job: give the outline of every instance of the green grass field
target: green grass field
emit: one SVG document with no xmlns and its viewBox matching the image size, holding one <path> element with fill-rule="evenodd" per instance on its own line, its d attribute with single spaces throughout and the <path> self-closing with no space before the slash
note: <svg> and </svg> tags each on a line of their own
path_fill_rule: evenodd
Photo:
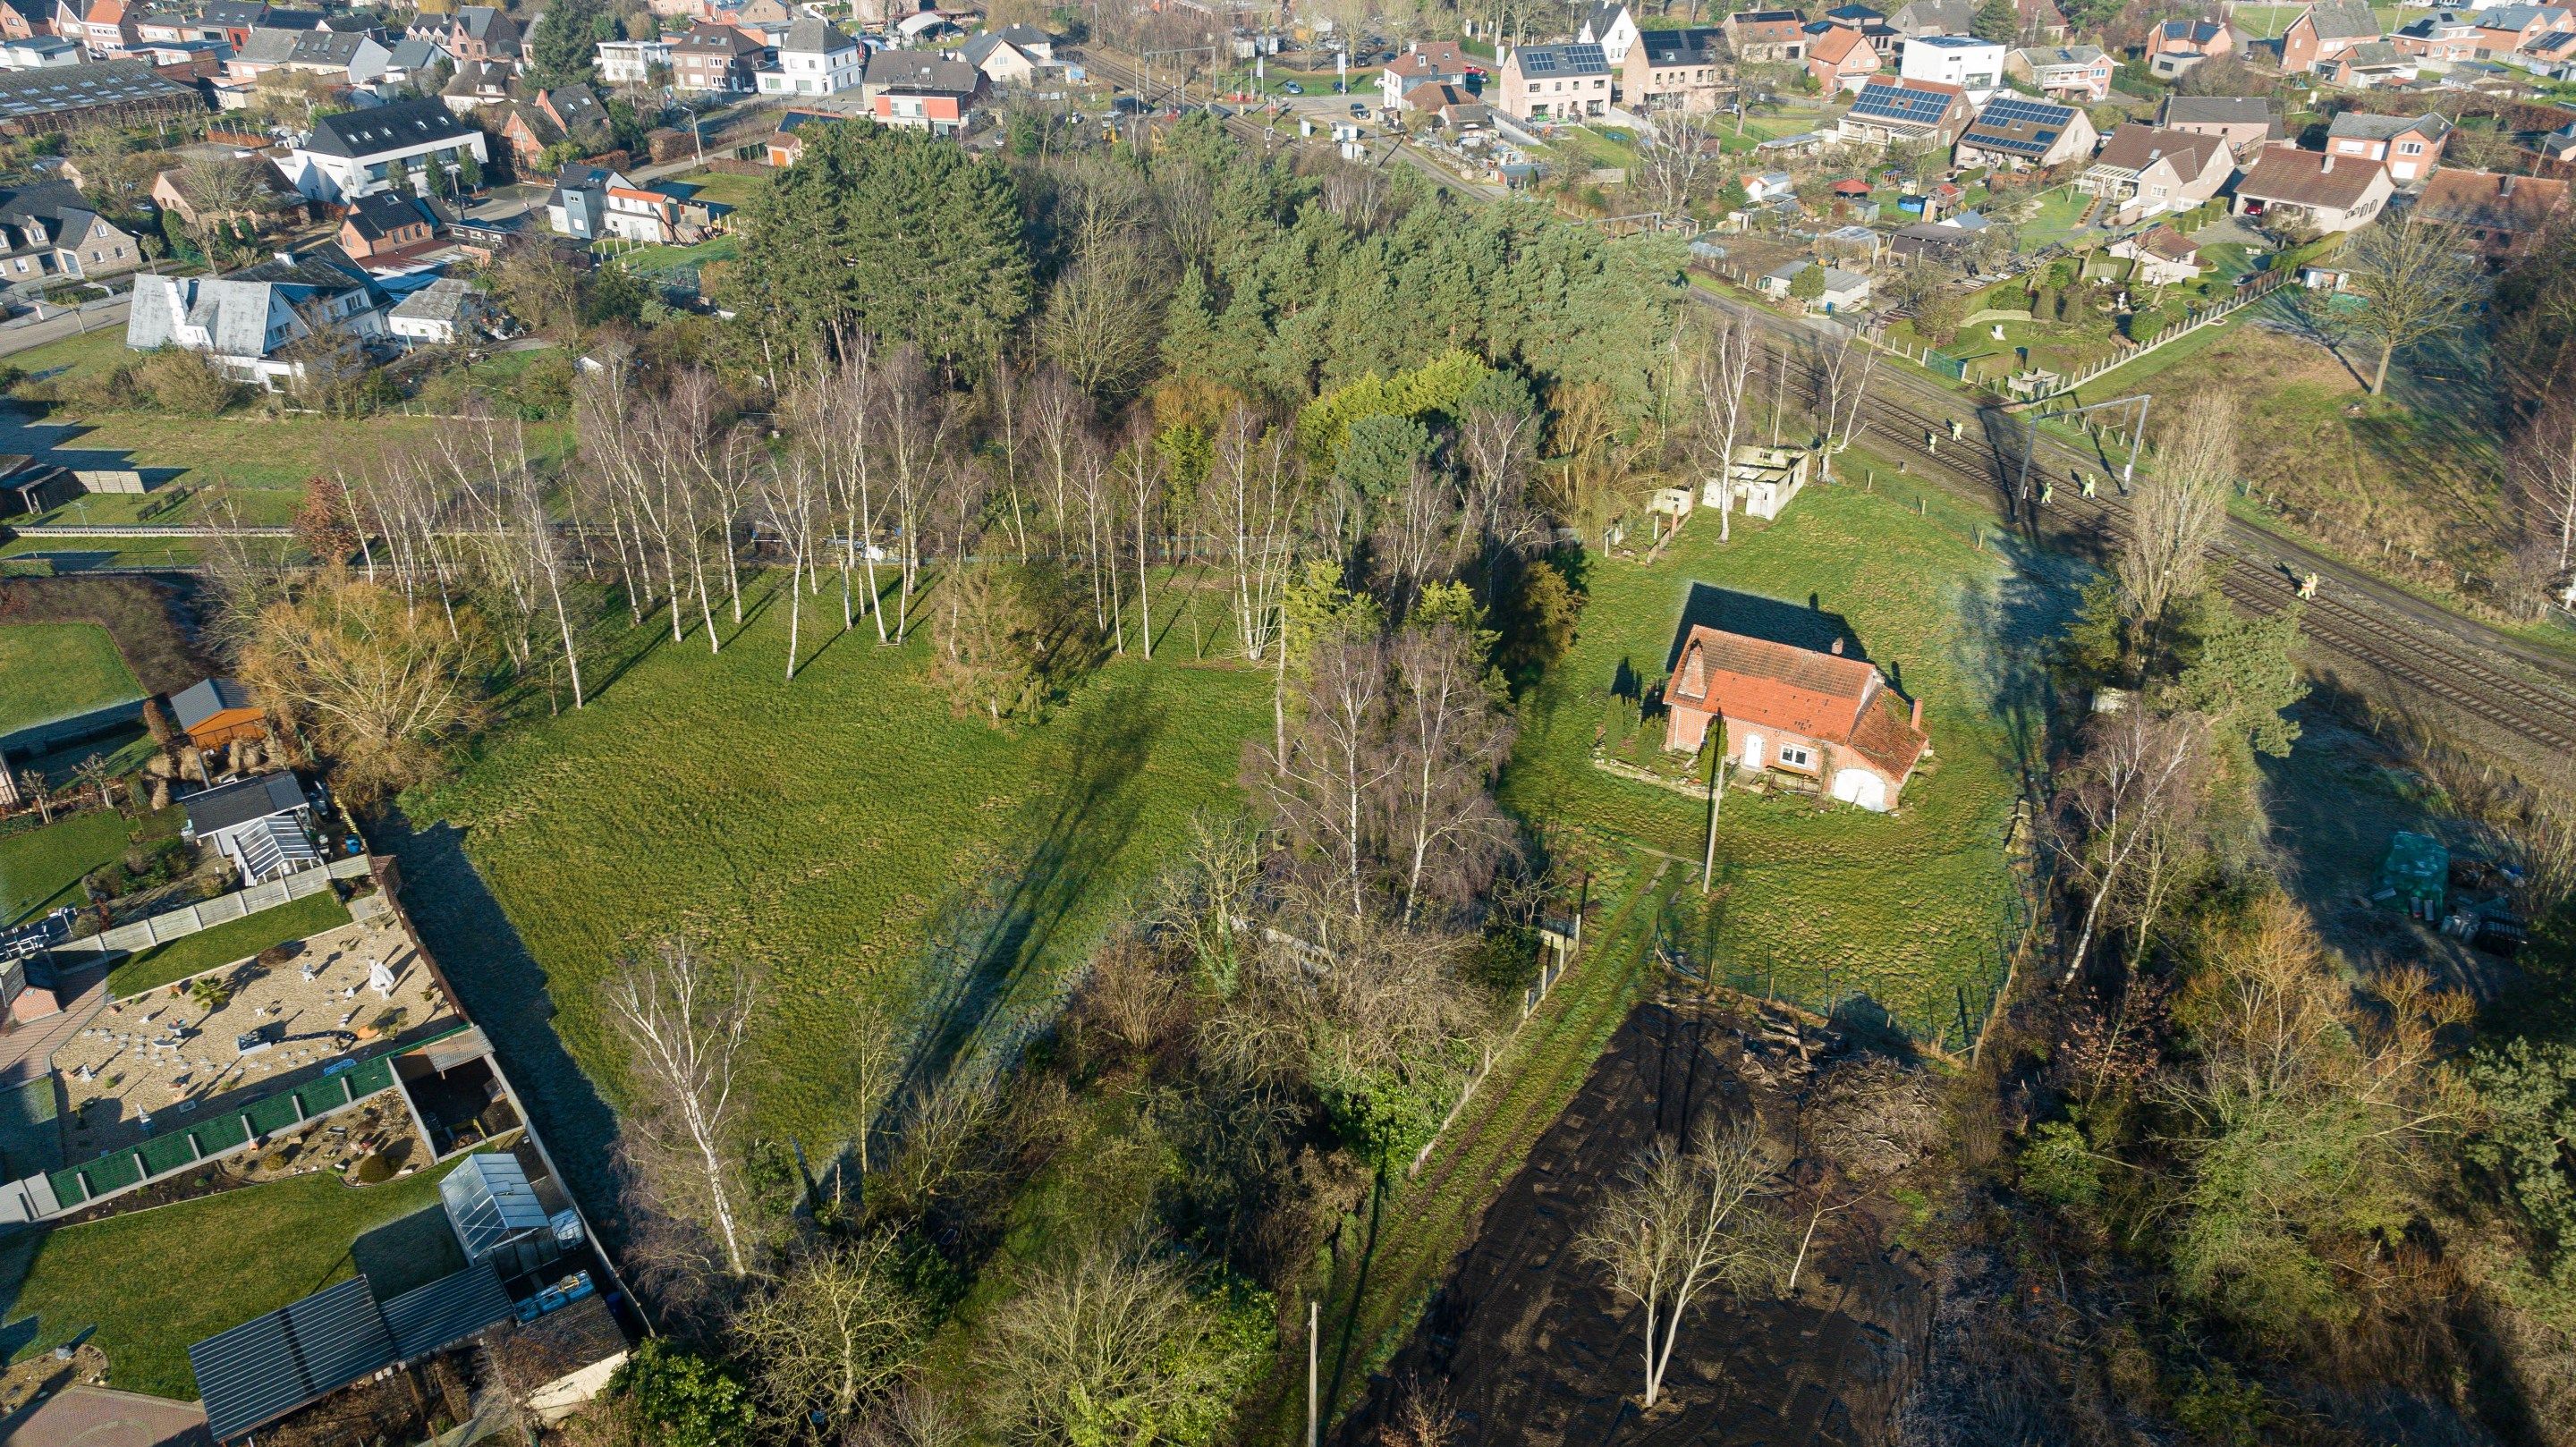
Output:
<svg viewBox="0 0 2576 1447">
<path fill-rule="evenodd" d="M 0 736 L 33 725 L 140 698 L 144 692 L 103 627 L 84 623 L 19 623 L 0 626 Z"/>
<path fill-rule="evenodd" d="M 1901 811 L 1886 817 L 1790 795 L 1729 794 L 1717 837 L 1717 890 L 1703 915 L 1695 888 L 1670 926 L 1694 939 L 1734 983 L 1819 1007 L 1863 993 L 1927 1041 L 1958 1043 L 1959 992 L 1974 1005 L 1996 976 L 2012 891 L 2003 851 L 2022 758 L 2040 729 L 2036 642 L 2055 626 L 2065 601 L 2058 584 L 2021 574 L 1971 543 L 1973 524 L 1933 499 L 1929 517 L 1915 517 L 1907 496 L 1810 486 L 1774 527 L 1743 529 L 1721 547 L 1713 514 L 1697 514 L 1658 564 L 1596 563 L 1578 644 L 1561 669 L 1527 704 L 1503 800 L 1526 820 L 1577 827 L 1613 848 L 1640 846 L 1699 864 L 1706 806 L 1679 793 L 1605 773 L 1590 762 L 1595 738 L 1624 717 L 1611 689 L 1623 665 L 1648 684 L 1661 679 L 1691 583 L 1702 582 L 1841 615 L 1867 655 L 1922 701 L 1936 759 L 1904 789 Z"/>
<path fill-rule="evenodd" d="M 127 997 L 250 957 L 273 945 L 304 938 L 350 922 L 350 912 L 327 890 L 175 939 L 128 957 L 111 970 L 108 983 L 110 997 Z"/>
<path fill-rule="evenodd" d="M 37 380 L 70 381 L 108 371 L 135 356 L 124 347 L 125 326 L 121 323 L 93 326 L 89 331 L 8 355 L 5 362 Z"/>
<path fill-rule="evenodd" d="M 19 1354 L 36 1354 L 94 1329 L 91 1341 L 109 1355 L 112 1387 L 184 1400 L 197 1396 L 187 1345 L 356 1274 L 350 1244 L 362 1232 L 438 1202 L 436 1183 L 443 1170 L 431 1169 L 374 1187 L 348 1187 L 329 1174 L 293 1178 L 0 1242 L 0 1320 L 35 1323 Z"/>
<path fill-rule="evenodd" d="M 176 836 L 185 814 L 175 808 L 130 820 L 113 811 L 91 810 L 0 838 L 0 928 L 61 904 L 78 903 L 80 880 L 92 870 L 116 860 L 136 842 Z"/>
<path fill-rule="evenodd" d="M 767 189 L 768 177 L 725 173 L 709 170 L 685 173 L 669 178 L 672 182 L 696 187 L 696 199 L 739 208 L 754 196 Z"/>
<path fill-rule="evenodd" d="M 844 1084 L 848 1042 L 864 1017 L 894 1015 L 949 1037 L 1003 1043 L 1046 1002 L 1101 929 L 1165 860 L 1193 808 L 1235 806 L 1240 740 L 1268 725 L 1270 680 L 1263 672 L 1191 663 L 1191 630 L 1158 598 L 1159 658 L 1112 663 L 1045 724 L 1006 731 L 959 717 L 922 680 L 929 639 L 880 649 L 869 626 L 835 640 L 836 598 L 808 601 L 804 670 L 792 685 L 780 679 L 787 620 L 769 605 L 715 658 L 694 631 L 683 645 L 664 641 L 600 690 L 592 706 L 502 734 L 452 782 L 404 801 L 415 826 L 445 822 L 464 832 L 464 850 L 546 978 L 560 1034 L 584 1072 L 614 1096 L 621 1072 L 594 994 L 621 955 L 682 931 L 760 967 L 767 978 L 757 1025 L 756 1125 L 798 1134 L 812 1151 L 845 1137 L 856 1115 Z"/>
</svg>

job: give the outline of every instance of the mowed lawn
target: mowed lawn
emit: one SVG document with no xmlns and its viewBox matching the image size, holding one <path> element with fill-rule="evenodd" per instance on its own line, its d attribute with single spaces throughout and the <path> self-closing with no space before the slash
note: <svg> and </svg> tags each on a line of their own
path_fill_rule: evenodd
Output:
<svg viewBox="0 0 2576 1447">
<path fill-rule="evenodd" d="M 623 1070 L 597 994 L 622 957 L 679 934 L 761 971 L 752 1113 L 759 1130 L 795 1134 L 813 1154 L 850 1137 L 862 1110 L 847 1088 L 851 1046 L 864 1020 L 894 1020 L 935 1059 L 1005 1049 L 1043 1010 L 1102 931 L 1176 853 L 1192 810 L 1241 808 L 1235 781 L 1242 739 L 1268 727 L 1270 680 L 1265 671 L 1191 662 L 1191 633 L 1158 598 L 1159 658 L 1111 662 L 1046 722 L 1002 730 L 956 715 L 922 677 L 931 650 L 926 625 L 903 648 L 880 648 L 869 625 L 827 643 L 839 609 L 830 591 L 807 605 L 804 672 L 781 680 L 787 619 L 770 603 L 713 658 L 694 628 L 684 644 L 662 641 L 600 690 L 592 706 L 507 731 L 452 781 L 404 800 L 413 827 L 460 829 L 464 853 L 544 977 L 555 1028 L 581 1071 L 615 1099 Z M 424 915 L 434 951 L 443 937 L 440 915 Z"/>
<path fill-rule="evenodd" d="M 118 860 L 133 843 L 175 837 L 184 819 L 183 811 L 175 808 L 130 819 L 114 811 L 90 810 L 0 838 L 0 928 L 61 904 L 78 903 L 80 880 L 92 870 Z"/>
<path fill-rule="evenodd" d="M 108 981 L 110 997 L 124 998 L 247 959 L 272 946 L 318 934 L 350 923 L 352 916 L 336 895 L 326 890 L 159 944 L 128 957 L 113 968 Z"/>
<path fill-rule="evenodd" d="M 1974 547 L 1970 525 L 1944 516 L 1916 517 L 1911 499 L 1841 487 L 1806 489 L 1775 526 L 1739 528 L 1721 548 L 1713 514 L 1701 513 L 1654 566 L 1615 560 L 1594 564 L 1578 643 L 1558 673 L 1528 702 L 1503 798 L 1525 820 L 1573 825 L 1605 844 L 1663 851 L 1692 877 L 1666 914 L 1675 937 L 1739 988 L 1767 991 L 1820 1008 L 1862 993 L 1923 1039 L 1958 1043 L 1961 991 L 1971 1014 L 1997 974 L 2013 887 L 2004 856 L 2022 750 L 2034 748 L 2042 704 L 2036 647 L 2063 607 L 2062 590 Z M 1866 654 L 1922 700 L 1936 757 L 1905 787 L 1899 812 L 1880 816 L 1795 795 L 1728 794 L 1717 835 L 1717 889 L 1704 905 L 1696 887 L 1707 808 L 1701 800 L 1602 771 L 1590 761 L 1595 739 L 1617 716 L 1612 690 L 1623 664 L 1646 686 L 1661 680 L 1694 581 L 1840 614 Z M 1660 739 L 1661 719 L 1647 719 L 1644 731 Z"/>
<path fill-rule="evenodd" d="M 0 736 L 33 725 L 140 698 L 144 692 L 103 627 L 85 623 L 19 623 L 0 625 Z"/>
<path fill-rule="evenodd" d="M 0 1241 L 0 1321 L 16 1324 L 33 1317 L 33 1333 L 18 1349 L 22 1359 L 95 1329 L 90 1340 L 110 1358 L 110 1387 L 185 1400 L 198 1396 L 186 1351 L 190 1344 L 356 1274 L 351 1243 L 369 1229 L 439 1202 L 436 1182 L 445 1169 L 435 1167 L 381 1185 L 351 1188 L 331 1174 L 307 1175 Z"/>
</svg>

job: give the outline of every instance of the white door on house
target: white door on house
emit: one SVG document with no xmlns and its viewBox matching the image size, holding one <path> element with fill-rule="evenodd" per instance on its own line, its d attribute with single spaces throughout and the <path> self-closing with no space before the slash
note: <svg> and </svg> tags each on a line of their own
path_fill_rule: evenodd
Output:
<svg viewBox="0 0 2576 1447">
<path fill-rule="evenodd" d="M 1742 735 L 1739 756 L 1739 766 L 1748 770 L 1761 770 L 1764 766 L 1764 740 L 1760 734 L 1747 732 Z"/>
<path fill-rule="evenodd" d="M 1874 812 L 1883 812 L 1887 809 L 1885 781 L 1878 775 L 1865 769 L 1846 768 L 1835 774 L 1831 788 L 1832 797 Z"/>
</svg>

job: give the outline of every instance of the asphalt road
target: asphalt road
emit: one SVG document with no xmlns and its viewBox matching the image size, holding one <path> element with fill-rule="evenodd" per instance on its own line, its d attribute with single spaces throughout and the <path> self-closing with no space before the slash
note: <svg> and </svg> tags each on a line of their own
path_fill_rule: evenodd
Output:
<svg viewBox="0 0 2576 1447">
<path fill-rule="evenodd" d="M 0 356 L 6 356 L 34 348 L 62 338 L 107 327 L 125 328 L 130 298 L 121 295 L 75 312 L 50 308 L 44 320 L 24 322 L 0 328 Z"/>
</svg>

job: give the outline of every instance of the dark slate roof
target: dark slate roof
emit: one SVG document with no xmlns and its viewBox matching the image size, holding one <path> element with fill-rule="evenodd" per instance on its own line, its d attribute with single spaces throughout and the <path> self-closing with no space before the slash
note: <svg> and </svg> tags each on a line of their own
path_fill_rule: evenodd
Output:
<svg viewBox="0 0 2576 1447">
<path fill-rule="evenodd" d="M 511 1299 L 503 1288 L 494 1265 L 488 1259 L 382 1303 L 382 1315 L 390 1331 L 397 1360 L 412 1360 L 462 1341 L 515 1315 Z"/>
<path fill-rule="evenodd" d="M 1723 31 L 1712 27 L 1696 27 L 1683 29 L 1642 31 L 1638 44 L 1645 49 L 1649 66 L 1657 67 L 1715 65 L 1723 60 Z"/>
<path fill-rule="evenodd" d="M 206 1412 L 208 1433 L 220 1441 L 238 1436 L 396 1361 L 393 1341 L 366 1280 L 360 1276 L 190 1346 L 189 1355 Z"/>
<path fill-rule="evenodd" d="M 2305 13 L 2319 39 L 2355 39 L 2379 36 L 2381 29 L 2375 15 L 2363 0 L 2320 0 Z"/>
<path fill-rule="evenodd" d="M 1570 44 L 1522 46 L 1511 52 L 1524 77 L 1549 76 L 1587 76 L 1608 74 L 1609 66 L 1602 47 L 1596 44 Z"/>
<path fill-rule="evenodd" d="M 1024 23 L 1015 23 L 1003 27 L 992 34 L 1003 41 L 1024 48 L 1031 46 L 1052 44 L 1054 37 L 1041 29 Z"/>
<path fill-rule="evenodd" d="M 2274 135 L 2280 135 L 2280 121 L 2272 100 L 2262 97 L 2176 95 L 2166 98 L 2162 124 L 2172 126 L 2181 123 L 2221 124 L 2269 124 Z"/>
<path fill-rule="evenodd" d="M 301 785 L 293 773 L 280 772 L 239 780 L 195 793 L 183 799 L 192 833 L 200 838 L 246 823 L 308 806 Z"/>
<path fill-rule="evenodd" d="M 142 61 L 115 60 L 69 66 L 0 71 L 0 120 L 35 117 L 51 112 L 148 101 L 203 102 L 196 90 L 163 77 Z"/>
<path fill-rule="evenodd" d="M 362 237 L 371 242 L 384 239 L 398 228 L 419 224 L 428 219 L 415 200 L 398 192 L 386 191 L 369 195 L 352 204 L 346 219 Z"/>
<path fill-rule="evenodd" d="M 2419 131 L 2431 138 L 2439 138 L 2448 134 L 2452 127 L 2447 118 L 2434 114 L 2418 116 L 2387 116 L 2348 110 L 2337 115 L 2329 126 L 2329 137 L 2388 140 L 2410 131 Z"/>
<path fill-rule="evenodd" d="M 171 697 L 172 711 L 182 729 L 189 729 L 221 712 L 252 707 L 250 697 L 240 684 L 228 678 L 206 678 Z"/>
<path fill-rule="evenodd" d="M 868 87 L 892 87 L 924 92 L 972 95 L 982 83 L 982 73 L 969 63 L 946 56 L 917 52 L 886 50 L 869 55 L 862 78 Z"/>
<path fill-rule="evenodd" d="M 780 47 L 782 51 L 805 53 L 836 53 L 855 48 L 858 43 L 829 21 L 812 15 L 799 15 L 791 24 Z"/>
<path fill-rule="evenodd" d="M 423 98 L 327 117 L 317 122 L 304 149 L 319 154 L 350 158 L 361 158 L 430 143 L 463 140 L 477 134 L 439 99 Z"/>
<path fill-rule="evenodd" d="M 263 0 L 207 0 L 199 14 L 206 23 L 221 25 L 253 25 L 261 22 L 268 10 Z"/>
</svg>

